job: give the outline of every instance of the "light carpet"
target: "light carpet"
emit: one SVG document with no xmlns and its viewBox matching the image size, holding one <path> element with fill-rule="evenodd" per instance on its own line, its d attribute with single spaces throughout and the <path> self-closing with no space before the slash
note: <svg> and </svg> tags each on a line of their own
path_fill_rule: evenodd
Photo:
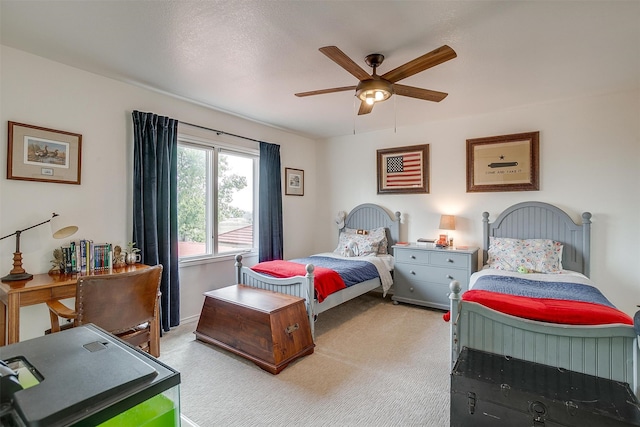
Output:
<svg viewBox="0 0 640 427">
<path fill-rule="evenodd" d="M 295 361 L 277 375 L 270 374 L 245 359 L 211 345 L 195 340 L 196 322 L 185 323 L 164 335 L 161 341 L 161 360 L 181 373 L 181 412 L 200 427 L 221 426 L 284 426 L 295 425 L 318 426 L 449 426 L 449 324 L 442 321 L 442 312 L 406 305 L 393 305 L 389 298 L 383 299 L 380 294 L 369 293 L 320 314 L 316 323 L 316 345 L 314 353 Z"/>
</svg>

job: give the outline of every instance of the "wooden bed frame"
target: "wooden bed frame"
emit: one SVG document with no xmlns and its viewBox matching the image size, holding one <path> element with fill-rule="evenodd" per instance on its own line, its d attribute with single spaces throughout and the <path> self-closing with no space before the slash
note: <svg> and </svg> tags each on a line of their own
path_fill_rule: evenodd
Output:
<svg viewBox="0 0 640 427">
<path fill-rule="evenodd" d="M 315 339 L 314 321 L 320 313 L 375 289 L 381 285 L 379 278 L 369 280 L 349 287 L 329 295 L 320 304 L 315 297 L 314 284 L 314 267 L 311 263 L 306 265 L 306 275 L 287 278 L 276 278 L 258 273 L 242 265 L 242 256 L 237 254 L 235 263 L 236 271 L 236 283 L 283 293 L 300 297 L 305 299 L 312 335 Z M 375 204 L 361 204 L 353 209 L 347 216 L 342 231 L 346 228 L 361 229 L 373 229 L 381 227 L 386 228 L 388 244 L 388 253 L 392 253 L 391 247 L 399 241 L 400 225 L 400 212 L 395 212 L 394 216 L 389 215 L 385 209 Z"/>
<path fill-rule="evenodd" d="M 640 396 L 638 365 L 638 337 L 632 325 L 581 326 L 556 324 L 529 320 L 507 315 L 473 302 L 461 301 L 459 283 L 453 281 L 450 287 L 452 292 L 450 296 L 451 360 L 453 365 L 463 347 L 471 348 L 628 383 L 636 395 Z M 563 211 L 552 205 L 540 202 L 523 202 L 506 209 L 493 223 L 489 223 L 489 213 L 483 212 L 483 263 L 486 263 L 490 236 L 524 239 L 531 238 L 549 238 L 563 243 L 563 269 L 578 271 L 589 277 L 591 213 L 582 213 L 582 224 L 578 225 Z"/>
</svg>

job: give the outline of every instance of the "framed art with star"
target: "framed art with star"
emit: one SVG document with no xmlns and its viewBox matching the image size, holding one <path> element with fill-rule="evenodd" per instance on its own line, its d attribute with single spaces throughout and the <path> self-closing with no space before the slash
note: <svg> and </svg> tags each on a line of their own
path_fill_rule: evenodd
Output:
<svg viewBox="0 0 640 427">
<path fill-rule="evenodd" d="M 533 191 L 539 190 L 539 131 L 473 139 L 467 139 L 467 192 Z"/>
</svg>

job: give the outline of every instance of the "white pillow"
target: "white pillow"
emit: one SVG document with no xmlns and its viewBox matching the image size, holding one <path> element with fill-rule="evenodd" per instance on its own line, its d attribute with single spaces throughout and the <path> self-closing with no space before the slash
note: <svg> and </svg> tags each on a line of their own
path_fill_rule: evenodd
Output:
<svg viewBox="0 0 640 427">
<path fill-rule="evenodd" d="M 370 239 L 373 244 L 377 244 L 378 250 L 377 254 L 388 254 L 388 242 L 386 233 L 386 229 L 383 227 L 372 229 L 372 230 L 359 229 L 345 228 L 343 232 L 350 234 L 356 234 L 366 236 Z"/>
<path fill-rule="evenodd" d="M 334 251 L 334 253 L 344 256 L 365 256 L 378 254 L 378 244 L 367 235 L 355 234 L 341 232 L 338 245 Z"/>
</svg>

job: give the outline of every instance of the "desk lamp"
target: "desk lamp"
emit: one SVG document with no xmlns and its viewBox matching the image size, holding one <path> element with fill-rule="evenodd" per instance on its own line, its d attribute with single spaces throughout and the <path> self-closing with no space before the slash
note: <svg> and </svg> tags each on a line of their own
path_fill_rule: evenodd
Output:
<svg viewBox="0 0 640 427">
<path fill-rule="evenodd" d="M 50 219 L 0 238 L 0 240 L 16 235 L 16 249 L 13 255 L 13 268 L 8 275 L 4 276 L 0 280 L 5 281 L 10 281 L 29 280 L 34 276 L 26 272 L 22 266 L 22 255 L 20 251 L 20 237 L 21 233 L 49 222 L 51 226 L 52 236 L 57 239 L 65 238 L 74 234 L 78 229 L 78 227 L 73 225 L 67 225 L 62 223 L 58 214 L 54 213 Z"/>
</svg>

